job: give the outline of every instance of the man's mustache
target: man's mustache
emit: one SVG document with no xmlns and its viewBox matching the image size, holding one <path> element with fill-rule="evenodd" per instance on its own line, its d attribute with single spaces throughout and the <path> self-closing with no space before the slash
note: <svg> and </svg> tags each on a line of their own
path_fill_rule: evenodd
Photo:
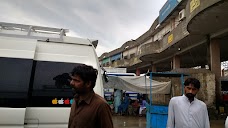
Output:
<svg viewBox="0 0 228 128">
<path fill-rule="evenodd" d="M 186 96 L 189 98 L 194 98 L 195 96 L 195 95 L 191 93 L 187 93 Z"/>
</svg>

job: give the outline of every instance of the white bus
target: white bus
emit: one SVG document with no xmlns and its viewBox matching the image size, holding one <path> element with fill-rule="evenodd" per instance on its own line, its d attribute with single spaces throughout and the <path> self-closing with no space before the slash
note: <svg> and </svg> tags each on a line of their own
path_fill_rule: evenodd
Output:
<svg viewBox="0 0 228 128">
<path fill-rule="evenodd" d="M 0 128 L 53 128 L 62 128 L 67 127 L 73 95 L 71 87 L 69 85 L 69 74 L 76 65 L 83 64 L 91 65 L 99 71 L 95 88 L 94 87 L 95 92 L 102 96 L 103 96 L 103 86 L 98 59 L 95 51 L 96 41 L 92 40 L 65 36 L 66 29 L 51 28 L 18 24 L 4 23 L 0 23 L 1 28 L 0 31 Z"/>
</svg>

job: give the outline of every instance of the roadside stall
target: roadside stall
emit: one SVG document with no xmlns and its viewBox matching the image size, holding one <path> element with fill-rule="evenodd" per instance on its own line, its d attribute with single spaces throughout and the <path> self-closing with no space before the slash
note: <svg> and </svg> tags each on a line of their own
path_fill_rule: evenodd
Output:
<svg viewBox="0 0 228 128">
<path fill-rule="evenodd" d="M 149 77 L 139 76 L 135 76 L 135 74 L 129 73 L 107 73 L 104 77 L 103 81 L 104 89 L 112 89 L 123 90 L 128 96 L 131 100 L 131 101 L 128 107 L 129 107 L 127 112 L 125 111 L 124 113 L 128 115 L 128 114 L 131 115 L 131 114 L 135 115 L 139 114 L 139 116 L 143 116 L 146 115 L 146 106 L 144 102 L 143 104 L 144 99 L 146 101 L 147 94 L 148 96 L 150 92 L 150 81 L 151 81 Z M 166 95 L 170 93 L 171 83 L 169 80 L 164 82 L 152 80 L 153 82 L 153 93 L 157 93 L 159 94 Z M 138 110 L 133 113 L 132 110 L 132 106 L 133 106 L 137 107 L 137 99 L 139 103 L 139 108 L 135 109 Z M 144 96 L 142 97 L 139 95 L 143 94 Z M 114 111 L 117 113 L 117 110 Z M 107 92 L 104 93 L 107 94 Z"/>
<path fill-rule="evenodd" d="M 150 78 L 150 93 L 149 104 L 146 105 L 147 112 L 146 117 L 147 121 L 147 125 L 146 128 L 166 128 L 166 125 L 168 117 L 168 105 L 159 105 L 153 104 L 153 99 L 152 94 L 156 94 L 156 92 L 153 92 L 153 77 L 179 77 L 181 82 L 182 90 L 182 95 L 184 92 L 184 76 L 188 76 L 187 75 L 179 73 L 167 72 L 150 72 L 145 75 L 145 79 L 149 74 Z M 146 82 L 145 80 L 145 85 L 147 85 Z"/>
</svg>

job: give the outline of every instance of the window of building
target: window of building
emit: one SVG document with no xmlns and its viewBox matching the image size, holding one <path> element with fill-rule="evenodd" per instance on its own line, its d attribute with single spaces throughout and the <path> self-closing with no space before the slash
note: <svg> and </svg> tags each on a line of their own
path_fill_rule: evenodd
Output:
<svg viewBox="0 0 228 128">
<path fill-rule="evenodd" d="M 131 53 L 133 54 L 130 54 L 130 58 L 131 58 L 135 57 L 135 53 Z"/>
<path fill-rule="evenodd" d="M 128 56 L 125 56 L 122 58 L 127 59 L 128 59 Z"/>
</svg>

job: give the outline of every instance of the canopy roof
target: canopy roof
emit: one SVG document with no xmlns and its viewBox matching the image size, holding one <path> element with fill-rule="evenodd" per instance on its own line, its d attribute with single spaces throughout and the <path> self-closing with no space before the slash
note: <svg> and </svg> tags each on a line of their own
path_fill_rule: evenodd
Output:
<svg viewBox="0 0 228 128">
<path fill-rule="evenodd" d="M 123 90 L 136 92 L 145 94 L 149 94 L 150 92 L 150 81 L 151 83 L 152 94 L 170 94 L 171 86 L 171 81 L 167 82 L 161 82 L 153 80 L 150 80 L 148 77 L 144 76 L 108 76 L 108 82 L 104 82 L 104 88 L 113 88 Z"/>
</svg>

